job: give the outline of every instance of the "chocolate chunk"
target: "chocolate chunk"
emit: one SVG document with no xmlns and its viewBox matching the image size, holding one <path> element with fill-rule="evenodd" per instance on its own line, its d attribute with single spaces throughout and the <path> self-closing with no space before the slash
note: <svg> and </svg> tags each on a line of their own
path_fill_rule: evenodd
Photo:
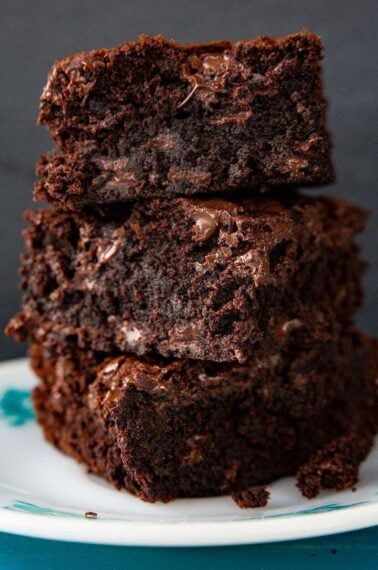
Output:
<svg viewBox="0 0 378 570">
<path fill-rule="evenodd" d="M 193 216 L 195 223 L 195 239 L 202 242 L 207 240 L 213 236 L 217 229 L 218 225 L 217 215 L 216 212 L 211 212 L 211 210 L 202 209 L 195 212 Z"/>
<path fill-rule="evenodd" d="M 205 93 L 200 93 L 199 97 L 204 101 L 208 95 L 208 91 L 215 93 L 224 91 L 224 77 L 230 63 L 230 55 L 226 52 L 222 53 L 205 54 L 200 57 L 196 55 L 188 57 L 188 62 L 183 65 L 183 74 L 186 80 L 188 80 L 192 86 L 190 92 L 178 106 L 178 108 L 182 107 L 187 104 L 198 90 L 203 90 Z"/>
</svg>

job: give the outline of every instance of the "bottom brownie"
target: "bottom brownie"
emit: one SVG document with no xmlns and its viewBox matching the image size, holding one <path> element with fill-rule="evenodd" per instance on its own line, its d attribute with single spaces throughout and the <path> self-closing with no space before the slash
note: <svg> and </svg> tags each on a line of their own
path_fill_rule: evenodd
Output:
<svg viewBox="0 0 378 570">
<path fill-rule="evenodd" d="M 298 473 L 298 485 L 306 497 L 314 496 L 323 488 L 348 488 L 356 483 L 359 464 L 370 450 L 377 425 L 378 410 L 375 381 L 377 348 L 375 342 L 357 333 L 350 333 L 336 346 L 320 347 L 285 356 L 284 362 L 272 357 L 242 365 L 213 365 L 209 363 L 189 361 L 144 360 L 126 356 L 107 358 L 74 349 L 61 355 L 34 343 L 30 350 L 32 365 L 42 381 L 33 394 L 36 410 L 47 439 L 63 451 L 87 465 L 90 471 L 104 477 L 118 488 L 125 488 L 147 501 L 168 501 L 177 497 L 209 496 L 232 492 L 237 495 L 248 486 L 267 483 L 279 477 Z"/>
</svg>

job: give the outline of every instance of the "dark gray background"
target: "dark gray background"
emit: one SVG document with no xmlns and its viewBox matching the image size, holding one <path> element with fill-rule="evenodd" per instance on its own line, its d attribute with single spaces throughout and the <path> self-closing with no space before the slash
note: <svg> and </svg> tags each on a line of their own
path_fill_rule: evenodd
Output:
<svg viewBox="0 0 378 570">
<path fill-rule="evenodd" d="M 18 308 L 17 273 L 18 255 L 22 248 L 20 233 L 23 226 L 22 211 L 31 204 L 33 165 L 39 153 L 48 149 L 52 145 L 43 127 L 36 128 L 38 98 L 45 82 L 48 70 L 53 61 L 76 51 L 114 45 L 137 37 L 140 33 L 153 34 L 161 33 L 181 41 L 250 38 L 260 34 L 281 35 L 307 27 L 321 35 L 326 46 L 325 77 L 326 91 L 331 103 L 329 117 L 335 148 L 334 155 L 338 176 L 337 183 L 323 191 L 353 200 L 375 211 L 366 233 L 361 240 L 365 255 L 371 266 L 365 280 L 367 300 L 359 319 L 361 325 L 371 333 L 376 332 L 376 299 L 378 271 L 375 236 L 378 226 L 378 187 L 377 108 L 378 0 L 295 0 L 283 2 L 273 1 L 225 0 L 214 1 L 198 0 L 184 1 L 154 0 L 95 0 L 91 1 L 69 0 L 0 0 L 0 43 L 1 103 L 0 154 L 0 236 L 2 248 L 0 270 L 0 328 Z M 24 354 L 25 347 L 16 344 L 3 336 L 0 345 L 0 359 Z"/>
</svg>

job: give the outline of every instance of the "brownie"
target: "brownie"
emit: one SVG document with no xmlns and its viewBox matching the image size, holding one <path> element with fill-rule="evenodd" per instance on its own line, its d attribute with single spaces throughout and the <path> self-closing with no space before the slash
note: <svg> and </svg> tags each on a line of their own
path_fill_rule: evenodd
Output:
<svg viewBox="0 0 378 570">
<path fill-rule="evenodd" d="M 282 200 L 267 198 L 232 201 L 192 198 L 162 199 L 77 214 L 54 211 L 28 212 L 29 228 L 25 233 L 27 248 L 22 260 L 21 283 L 24 293 L 21 313 L 8 325 L 8 332 L 21 340 L 28 336 L 47 343 L 75 339 L 79 347 L 105 352 L 130 351 L 139 355 L 156 351 L 159 355 L 221 361 L 245 361 L 253 353 L 278 350 L 288 342 L 305 344 L 307 338 L 328 338 L 349 325 L 361 300 L 360 283 L 363 267 L 354 238 L 364 225 L 366 212 L 343 201 L 294 195 Z"/>
<path fill-rule="evenodd" d="M 279 477 L 294 474 L 299 469 L 301 489 L 307 476 L 300 467 L 319 464 L 319 454 L 327 454 L 328 465 L 343 456 L 344 466 L 350 460 L 353 470 L 363 460 L 370 448 L 377 425 L 378 410 L 375 380 L 377 372 L 377 344 L 357 333 L 348 333 L 340 340 L 335 353 L 329 355 L 333 370 L 327 374 L 323 358 L 328 349 L 314 353 L 309 366 L 305 354 L 286 355 L 286 365 L 252 360 L 246 365 L 226 365 L 186 360 L 144 359 L 123 355 L 103 359 L 99 354 L 83 351 L 75 347 L 65 352 L 34 343 L 31 348 L 31 361 L 42 381 L 33 394 L 37 413 L 47 439 L 63 451 L 85 464 L 91 472 L 104 477 L 118 488 L 125 488 L 146 501 L 168 501 L 175 498 L 234 493 L 234 498 L 244 506 L 263 503 L 268 498 L 261 488 L 245 492 L 247 486 L 263 485 Z M 317 378 L 326 373 L 329 388 L 336 386 L 332 396 L 300 413 L 295 412 L 296 392 L 303 387 L 308 403 L 319 388 Z M 313 485 L 312 494 L 333 485 L 330 477 Z M 338 489 L 350 486 L 351 478 L 339 479 L 333 481 Z M 309 368 L 299 383 L 296 369 Z M 351 436 L 360 450 L 356 464 L 356 449 L 349 446 Z M 336 457 L 331 456 L 334 445 Z"/>
<path fill-rule="evenodd" d="M 248 195 L 255 189 L 281 185 L 329 183 L 333 178 L 329 138 L 325 124 L 325 100 L 322 89 L 321 74 L 322 45 L 319 37 L 308 31 L 273 39 L 264 36 L 248 41 L 182 45 L 162 37 L 140 37 L 138 41 L 126 43 L 116 48 L 80 53 L 54 64 L 41 98 L 39 122 L 46 125 L 61 149 L 42 158 L 37 171 L 44 178 L 36 186 L 36 198 L 52 200 L 62 207 L 76 208 L 86 204 L 111 203 L 142 197 L 157 197 L 227 192 L 244 188 Z"/>
</svg>

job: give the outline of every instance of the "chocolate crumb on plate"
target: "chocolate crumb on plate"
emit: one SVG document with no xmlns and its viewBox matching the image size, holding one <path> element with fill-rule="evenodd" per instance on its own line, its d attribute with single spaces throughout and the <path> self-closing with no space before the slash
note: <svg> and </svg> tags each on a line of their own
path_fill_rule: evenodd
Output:
<svg viewBox="0 0 378 570">
<path fill-rule="evenodd" d="M 91 519 L 97 519 L 98 515 L 96 512 L 90 511 L 86 511 L 85 513 L 85 517 Z"/>
<path fill-rule="evenodd" d="M 232 492 L 231 497 L 240 508 L 258 508 L 263 507 L 267 505 L 270 497 L 270 493 L 265 486 L 257 486 L 255 487 L 249 488 Z"/>
</svg>

